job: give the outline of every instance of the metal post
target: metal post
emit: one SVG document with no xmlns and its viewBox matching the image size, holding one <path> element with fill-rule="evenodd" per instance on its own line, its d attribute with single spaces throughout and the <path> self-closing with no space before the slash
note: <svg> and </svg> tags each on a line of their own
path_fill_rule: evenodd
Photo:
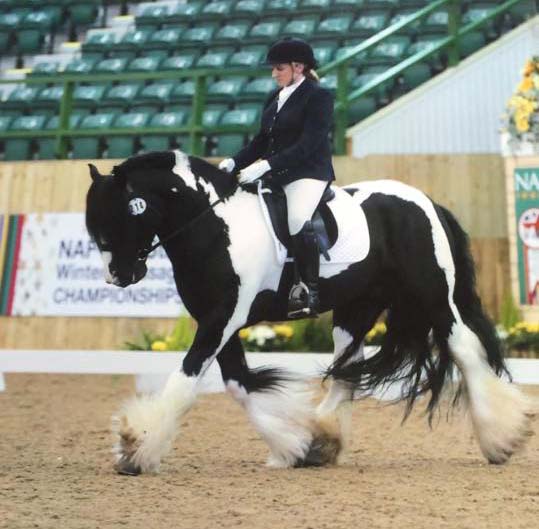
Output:
<svg viewBox="0 0 539 529">
<path fill-rule="evenodd" d="M 70 119 L 72 108 L 74 86 L 74 82 L 70 81 L 64 82 L 64 90 L 62 98 L 60 102 L 60 109 L 59 122 L 56 137 L 55 154 L 57 158 L 64 159 L 67 157 L 68 145 L 67 143 L 68 139 L 65 134 L 70 125 Z"/>
<path fill-rule="evenodd" d="M 335 136 L 334 140 L 335 148 L 335 153 L 341 155 L 346 154 L 346 135 L 348 112 L 348 61 L 338 66 L 337 75 L 337 82 L 336 101 L 337 105 L 335 119 Z"/>
<path fill-rule="evenodd" d="M 459 62 L 460 56 L 458 35 L 461 19 L 460 13 L 461 7 L 461 0 L 451 0 L 448 5 L 448 35 L 456 39 L 449 45 L 448 52 L 448 60 L 449 66 L 456 66 Z"/>
<path fill-rule="evenodd" d="M 199 156 L 203 155 L 202 134 L 202 124 L 203 112 L 205 107 L 206 85 L 206 75 L 197 75 L 195 78 L 195 89 L 192 102 L 192 114 L 190 139 L 192 154 Z"/>
</svg>

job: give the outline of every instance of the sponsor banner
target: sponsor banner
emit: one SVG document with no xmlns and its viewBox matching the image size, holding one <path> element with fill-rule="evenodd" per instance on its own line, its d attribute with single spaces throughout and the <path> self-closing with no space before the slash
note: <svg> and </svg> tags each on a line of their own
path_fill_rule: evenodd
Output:
<svg viewBox="0 0 539 529">
<path fill-rule="evenodd" d="M 539 305 L 539 168 L 516 168 L 514 172 L 515 207 L 517 227 L 517 244 L 520 303 L 526 305 Z"/>
<path fill-rule="evenodd" d="M 148 275 L 137 284 L 124 289 L 105 283 L 103 265 L 100 253 L 87 234 L 84 217 L 82 213 L 59 213 L 55 214 L 32 214 L 24 216 L 24 222 L 17 222 L 19 238 L 14 247 L 12 269 L 9 280 L 11 287 L 6 295 L 7 302 L 4 313 L 19 316 L 105 316 L 128 317 L 176 317 L 184 311 L 175 286 L 171 265 L 164 251 L 160 247 L 148 257 Z"/>
</svg>

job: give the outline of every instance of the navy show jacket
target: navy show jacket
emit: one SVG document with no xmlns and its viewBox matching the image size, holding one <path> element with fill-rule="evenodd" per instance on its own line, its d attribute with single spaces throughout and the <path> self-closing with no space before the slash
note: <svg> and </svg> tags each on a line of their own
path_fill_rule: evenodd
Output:
<svg viewBox="0 0 539 529">
<path fill-rule="evenodd" d="M 285 102 L 279 112 L 277 112 L 278 90 L 273 91 L 265 102 L 262 113 L 260 130 L 250 143 L 233 157 L 237 170 L 241 170 L 259 159 L 265 159 L 270 163 L 272 180 L 281 186 L 302 178 L 310 178 L 329 182 L 335 179 L 331 156 L 331 147 L 329 136 L 333 122 L 333 98 L 331 92 L 319 86 L 317 82 L 306 78 L 294 91 Z"/>
</svg>

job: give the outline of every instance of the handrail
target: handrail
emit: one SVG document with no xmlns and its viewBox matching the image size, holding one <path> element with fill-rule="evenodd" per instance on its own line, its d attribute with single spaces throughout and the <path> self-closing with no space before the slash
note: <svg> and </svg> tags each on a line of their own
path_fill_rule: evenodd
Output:
<svg viewBox="0 0 539 529">
<path fill-rule="evenodd" d="M 370 93 L 386 82 L 396 77 L 409 67 L 444 49 L 448 49 L 449 65 L 459 64 L 458 42 L 461 37 L 484 25 L 523 0 L 508 0 L 490 11 L 488 16 L 460 28 L 460 0 L 436 0 L 405 19 L 385 29 L 349 50 L 339 58 L 325 65 L 318 70 L 320 77 L 334 71 L 337 75 L 335 134 L 335 152 L 343 155 L 346 151 L 347 111 L 350 103 Z M 68 128 L 73 100 L 74 84 L 80 82 L 88 82 L 89 74 L 60 74 L 56 76 L 28 76 L 23 82 L 27 84 L 64 84 L 64 91 L 60 104 L 59 128 L 45 131 L 18 131 L 0 132 L 0 138 L 56 137 L 56 157 L 66 158 L 68 138 L 101 135 L 129 135 L 189 133 L 193 154 L 202 155 L 202 137 L 204 133 L 237 132 L 251 132 L 256 130 L 257 126 L 203 126 L 202 119 L 206 96 L 208 77 L 235 76 L 258 77 L 267 73 L 264 69 L 252 67 L 248 68 L 211 68 L 158 72 L 130 72 L 91 75 L 91 82 L 164 80 L 169 79 L 194 79 L 195 87 L 191 102 L 192 111 L 189 125 L 174 128 L 146 127 L 135 129 L 119 129 L 111 128 L 80 130 Z M 395 65 L 363 86 L 349 93 L 347 70 L 350 61 L 392 36 L 444 6 L 449 8 L 448 36 L 433 46 L 419 52 Z M 20 83 L 20 80 L 0 80 L 0 85 Z"/>
</svg>

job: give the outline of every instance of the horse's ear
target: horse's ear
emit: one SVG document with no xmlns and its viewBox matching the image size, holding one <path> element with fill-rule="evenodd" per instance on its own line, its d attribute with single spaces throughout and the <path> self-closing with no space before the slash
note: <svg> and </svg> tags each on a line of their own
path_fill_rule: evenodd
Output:
<svg viewBox="0 0 539 529">
<path fill-rule="evenodd" d="M 92 164 L 88 164 L 90 170 L 90 174 L 93 181 L 95 181 L 102 176 L 99 172 L 97 168 Z"/>
<path fill-rule="evenodd" d="M 114 179 L 115 184 L 122 188 L 125 188 L 127 183 L 127 176 L 123 169 L 119 166 L 114 166 L 112 172 Z"/>
</svg>

